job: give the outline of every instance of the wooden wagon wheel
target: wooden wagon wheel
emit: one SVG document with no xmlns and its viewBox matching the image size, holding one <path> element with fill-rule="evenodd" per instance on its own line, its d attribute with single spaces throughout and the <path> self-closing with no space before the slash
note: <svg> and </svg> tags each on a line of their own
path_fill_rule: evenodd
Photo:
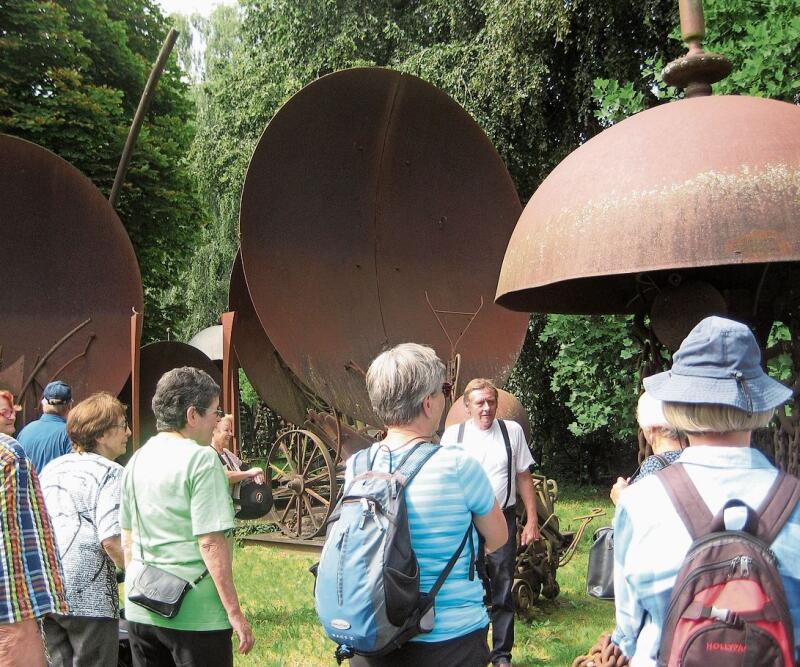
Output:
<svg viewBox="0 0 800 667">
<path fill-rule="evenodd" d="M 326 522 L 333 508 L 337 493 L 336 469 L 328 447 L 321 438 L 308 430 L 294 429 L 282 433 L 271 447 L 267 461 L 267 466 L 271 476 L 273 500 L 272 518 L 284 534 L 295 539 L 308 539 L 324 534 Z"/>
</svg>

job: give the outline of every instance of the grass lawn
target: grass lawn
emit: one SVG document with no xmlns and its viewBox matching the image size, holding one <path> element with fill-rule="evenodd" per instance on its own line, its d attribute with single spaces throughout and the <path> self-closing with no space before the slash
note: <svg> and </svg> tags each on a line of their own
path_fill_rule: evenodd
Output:
<svg viewBox="0 0 800 667">
<path fill-rule="evenodd" d="M 249 656 L 236 656 L 236 666 L 281 667 L 311 667 L 336 664 L 333 655 L 334 644 L 323 633 L 315 614 L 312 595 L 313 579 L 307 568 L 316 561 L 316 557 L 283 552 L 271 547 L 247 546 L 236 548 L 234 572 L 237 587 L 245 613 L 253 626 L 258 641 Z M 614 622 L 613 603 L 599 601 L 586 595 L 585 584 L 588 547 L 595 528 L 610 523 L 613 512 L 606 490 L 563 489 L 556 507 L 563 530 L 567 529 L 571 518 L 587 513 L 591 507 L 603 507 L 607 514 L 592 521 L 573 560 L 557 572 L 562 594 L 553 602 L 540 599 L 530 619 L 517 619 L 514 664 L 521 666 L 546 665 L 569 666 L 575 656 L 585 653 L 600 632 L 612 629 Z"/>
</svg>

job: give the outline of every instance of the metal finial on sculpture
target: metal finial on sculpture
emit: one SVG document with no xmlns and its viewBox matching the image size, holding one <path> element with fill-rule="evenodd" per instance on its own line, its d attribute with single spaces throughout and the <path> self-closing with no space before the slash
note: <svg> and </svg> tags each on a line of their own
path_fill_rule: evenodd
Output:
<svg viewBox="0 0 800 667">
<path fill-rule="evenodd" d="M 679 7 L 682 37 L 689 50 L 686 55 L 671 62 L 665 66 L 662 74 L 664 81 L 673 86 L 685 90 L 686 97 L 708 96 L 712 93 L 711 85 L 727 77 L 732 70 L 732 65 L 725 56 L 704 51 L 702 44 L 705 33 L 705 26 L 702 0 L 679 0 Z"/>
</svg>

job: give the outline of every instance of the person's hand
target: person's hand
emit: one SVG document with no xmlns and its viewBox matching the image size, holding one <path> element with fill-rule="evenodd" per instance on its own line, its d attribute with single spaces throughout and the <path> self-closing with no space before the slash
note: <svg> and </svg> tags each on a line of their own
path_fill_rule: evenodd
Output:
<svg viewBox="0 0 800 667">
<path fill-rule="evenodd" d="M 239 642 L 238 650 L 240 654 L 246 654 L 250 652 L 255 642 L 255 638 L 250 625 L 240 609 L 237 613 L 229 616 L 229 621 L 236 636 Z"/>
<path fill-rule="evenodd" d="M 540 533 L 538 525 L 538 521 L 527 521 L 521 533 L 520 540 L 522 546 L 527 546 L 536 540 L 540 538 Z"/>
<path fill-rule="evenodd" d="M 252 468 L 248 471 L 251 477 L 255 483 L 260 484 L 264 484 L 264 476 L 262 468 Z"/>
<path fill-rule="evenodd" d="M 610 493 L 610 497 L 613 503 L 616 505 L 618 501 L 621 491 L 629 486 L 629 481 L 621 477 L 618 477 L 617 482 L 613 486 Z"/>
</svg>

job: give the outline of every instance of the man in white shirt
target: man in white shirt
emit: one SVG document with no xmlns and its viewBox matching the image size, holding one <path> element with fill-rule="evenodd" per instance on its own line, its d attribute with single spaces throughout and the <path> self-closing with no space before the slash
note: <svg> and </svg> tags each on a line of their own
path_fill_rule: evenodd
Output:
<svg viewBox="0 0 800 667">
<path fill-rule="evenodd" d="M 486 569 L 490 582 L 493 649 L 490 657 L 494 666 L 511 665 L 511 653 L 514 641 L 514 606 L 512 592 L 516 555 L 516 498 L 518 492 L 526 509 L 527 520 L 520 537 L 521 545 L 526 546 L 540 537 L 533 480 L 529 468 L 534 463 L 521 426 L 515 422 L 496 419 L 498 390 L 489 379 L 472 379 L 466 387 L 462 397 L 470 418 L 467 422 L 453 425 L 446 430 L 441 440 L 442 446 L 460 446 L 481 464 L 491 483 L 507 521 L 509 540 L 504 546 L 486 557 Z"/>
</svg>

